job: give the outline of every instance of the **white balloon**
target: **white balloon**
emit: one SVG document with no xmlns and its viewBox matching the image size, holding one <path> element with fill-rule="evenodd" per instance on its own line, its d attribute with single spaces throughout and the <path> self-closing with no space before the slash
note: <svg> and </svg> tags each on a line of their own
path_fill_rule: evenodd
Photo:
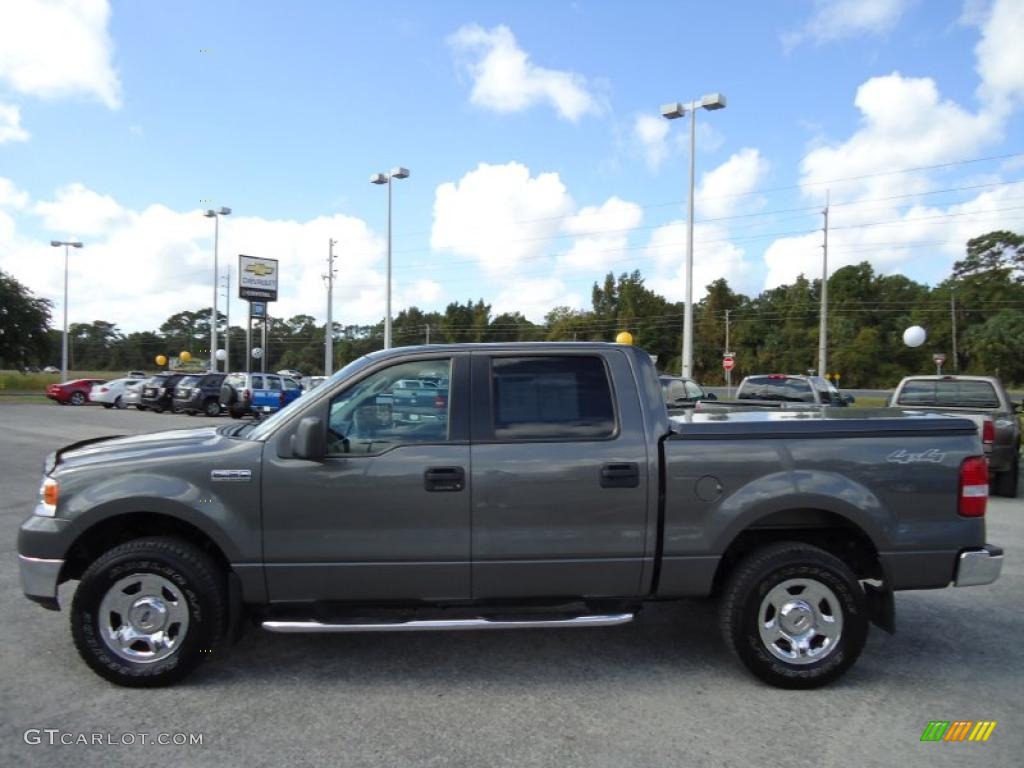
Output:
<svg viewBox="0 0 1024 768">
<path fill-rule="evenodd" d="M 920 347 L 925 341 L 927 335 L 925 329 L 920 326 L 915 325 L 907 328 L 904 332 L 903 337 L 904 344 L 909 347 Z"/>
<path fill-rule="evenodd" d="M 227 355 L 224 349 L 216 349 L 215 356 L 216 360 L 221 361 L 225 360 Z"/>
<path fill-rule="evenodd" d="M 263 349 L 259 347 L 254 347 L 251 352 L 253 358 L 258 359 L 262 358 L 263 354 Z"/>
</svg>

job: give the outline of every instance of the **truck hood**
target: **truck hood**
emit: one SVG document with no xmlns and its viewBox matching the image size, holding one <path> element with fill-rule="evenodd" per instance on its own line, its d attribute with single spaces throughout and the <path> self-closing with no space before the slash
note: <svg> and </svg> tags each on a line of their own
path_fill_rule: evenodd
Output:
<svg viewBox="0 0 1024 768">
<path fill-rule="evenodd" d="M 214 426 L 201 428 L 173 430 L 130 436 L 115 435 L 89 439 L 64 446 L 47 458 L 45 470 L 48 474 L 58 467 L 76 467 L 100 462 L 119 461 L 135 457 L 167 455 L 199 449 L 216 443 L 223 439 Z"/>
</svg>

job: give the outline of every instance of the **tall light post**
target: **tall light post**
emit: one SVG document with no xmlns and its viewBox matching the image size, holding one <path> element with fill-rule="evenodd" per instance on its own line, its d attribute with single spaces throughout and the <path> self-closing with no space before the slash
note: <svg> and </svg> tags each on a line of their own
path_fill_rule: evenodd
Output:
<svg viewBox="0 0 1024 768">
<path fill-rule="evenodd" d="M 668 119 L 682 118 L 688 111 L 690 115 L 690 160 L 687 228 L 687 241 L 685 271 L 686 289 L 682 351 L 682 376 L 692 377 L 693 321 L 692 297 L 693 293 L 693 237 L 694 215 L 695 161 L 695 117 L 697 107 L 711 111 L 726 107 L 726 99 L 723 94 L 713 93 L 692 101 L 688 105 L 677 102 L 663 105 L 661 109 L 662 116 Z"/>
<path fill-rule="evenodd" d="M 395 167 L 388 174 L 380 173 L 370 176 L 371 183 L 379 185 L 387 185 L 388 191 L 387 224 L 386 305 L 384 349 L 391 348 L 391 321 L 392 265 L 392 180 L 409 178 L 409 169 L 401 167 Z"/>
<path fill-rule="evenodd" d="M 213 218 L 215 222 L 215 232 L 213 274 L 213 303 L 210 323 L 211 327 L 209 363 L 211 371 L 215 372 L 219 369 L 216 358 L 217 340 L 217 324 L 218 286 L 219 279 L 218 260 L 219 218 L 231 214 L 231 208 L 222 207 L 218 210 L 208 209 L 204 215 L 209 218 Z M 225 371 L 229 370 L 226 364 Z"/>
<path fill-rule="evenodd" d="M 63 246 L 65 250 L 63 316 L 62 361 L 62 381 L 68 381 L 68 286 L 69 264 L 69 247 L 79 248 L 83 248 L 83 243 L 79 241 L 62 241 L 52 240 L 50 243 L 52 247 L 59 247 Z"/>
</svg>

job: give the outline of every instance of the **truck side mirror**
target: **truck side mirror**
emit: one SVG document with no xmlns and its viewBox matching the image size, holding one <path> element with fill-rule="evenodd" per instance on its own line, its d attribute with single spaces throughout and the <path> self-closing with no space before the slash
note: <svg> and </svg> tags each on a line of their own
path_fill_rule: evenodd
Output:
<svg viewBox="0 0 1024 768">
<path fill-rule="evenodd" d="M 713 401 L 718 400 L 717 396 L 715 393 L 711 392 L 706 392 L 704 396 L 704 399 Z"/>
<path fill-rule="evenodd" d="M 853 405 L 857 399 L 853 395 L 845 392 L 842 396 L 844 400 L 847 405 Z"/>
<path fill-rule="evenodd" d="M 326 432 L 323 419 L 316 417 L 306 417 L 301 419 L 295 433 L 292 437 L 292 453 L 295 458 L 317 461 L 322 460 L 327 454 Z"/>
</svg>

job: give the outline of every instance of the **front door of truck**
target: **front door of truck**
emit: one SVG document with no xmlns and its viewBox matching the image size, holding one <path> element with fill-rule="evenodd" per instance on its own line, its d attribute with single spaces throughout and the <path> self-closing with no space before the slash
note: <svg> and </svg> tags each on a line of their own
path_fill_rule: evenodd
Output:
<svg viewBox="0 0 1024 768">
<path fill-rule="evenodd" d="M 270 447 L 265 451 L 262 481 L 266 575 L 271 600 L 441 600 L 470 598 L 470 452 L 468 440 L 468 355 L 436 356 L 429 356 L 375 368 L 333 395 L 321 411 L 328 421 L 328 457 L 318 462 L 279 457 Z M 405 379 L 450 377 L 453 397 L 438 401 L 432 409 L 408 407 L 394 396 L 394 384 Z"/>
<path fill-rule="evenodd" d="M 636 596 L 641 588 L 650 493 L 657 493 L 648 476 L 646 440 L 635 382 L 626 355 L 617 350 L 606 353 L 492 354 L 474 352 L 472 378 L 473 594 L 475 598 Z"/>
</svg>

